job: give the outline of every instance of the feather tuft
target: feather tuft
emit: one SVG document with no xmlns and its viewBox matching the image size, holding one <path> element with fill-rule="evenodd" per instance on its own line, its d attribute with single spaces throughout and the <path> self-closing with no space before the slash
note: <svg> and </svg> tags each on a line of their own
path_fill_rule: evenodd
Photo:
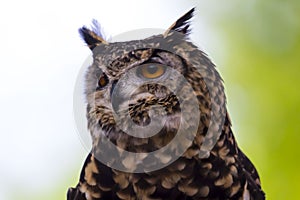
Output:
<svg viewBox="0 0 300 200">
<path fill-rule="evenodd" d="M 90 29 L 85 26 L 79 29 L 79 33 L 82 38 L 92 51 L 96 46 L 97 46 L 101 44 L 108 44 L 107 40 L 106 42 L 104 35 L 105 36 L 103 29 L 100 24 L 97 20 L 93 19 L 91 29 Z"/>
<path fill-rule="evenodd" d="M 189 35 L 190 31 L 191 33 L 190 24 L 190 20 L 194 15 L 195 8 L 193 8 L 181 17 L 175 22 L 170 26 L 164 34 L 166 36 L 169 32 L 174 31 L 179 32 L 185 35 Z"/>
</svg>

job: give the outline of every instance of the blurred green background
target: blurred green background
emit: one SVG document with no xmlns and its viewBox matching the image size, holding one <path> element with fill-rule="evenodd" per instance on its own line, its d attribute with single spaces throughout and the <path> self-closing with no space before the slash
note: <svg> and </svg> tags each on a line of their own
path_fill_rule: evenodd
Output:
<svg viewBox="0 0 300 200">
<path fill-rule="evenodd" d="M 261 1 L 226 1 L 225 8 L 218 8 L 222 14 L 214 19 L 217 35 L 222 40 L 222 45 L 218 51 L 222 56 L 222 63 L 223 67 L 219 68 L 224 79 L 227 93 L 229 109 L 233 123 L 233 128 L 240 146 L 256 165 L 260 174 L 263 188 L 267 195 L 267 199 L 274 200 L 281 200 L 285 199 L 292 200 L 300 199 L 299 189 L 300 185 L 300 161 L 299 157 L 300 149 L 300 48 L 300 1 L 278 1 L 265 0 Z"/>
<path fill-rule="evenodd" d="M 240 147 L 254 163 L 260 174 L 263 189 L 270 200 L 295 200 L 300 199 L 300 159 L 298 158 L 300 151 L 300 94 L 299 90 L 300 82 L 300 1 L 294 0 L 285 1 L 273 0 L 261 0 L 241 1 L 235 0 L 223 1 L 211 0 L 213 1 L 192 0 L 186 1 L 180 0 L 170 1 L 155 1 L 154 9 L 162 8 L 154 14 L 159 16 L 163 9 L 168 13 L 167 25 L 171 22 L 170 15 L 175 19 L 190 8 L 196 6 L 197 10 L 193 24 L 194 30 L 191 37 L 209 56 L 217 66 L 224 80 L 228 102 L 228 108 L 233 124 L 233 129 Z M 42 200 L 65 199 L 66 189 L 77 184 L 79 173 L 87 151 L 82 147 L 76 134 L 71 133 L 78 142 L 73 146 L 62 150 L 74 156 L 63 159 L 59 159 L 52 165 L 62 165 L 62 174 L 58 182 L 49 183 L 43 190 L 22 190 L 20 184 L 16 189 L 16 193 L 9 195 L 13 200 L 20 199 Z M 140 1 L 144 2 L 135 6 L 128 6 L 127 11 L 115 13 L 115 18 L 119 20 L 130 11 L 131 14 L 137 9 L 142 9 L 144 23 L 140 27 L 148 28 L 148 22 L 151 22 L 151 16 L 146 8 L 154 1 Z M 78 48 L 84 48 L 77 34 L 74 34 L 78 43 Z M 73 75 L 74 80 L 81 63 L 77 61 L 78 66 Z M 87 1 L 87 5 L 96 3 L 102 10 L 101 3 Z M 83 61 L 90 51 L 86 50 L 86 55 L 79 59 Z M 164 24 L 155 28 L 166 28 Z M 69 42 L 66 34 L 64 41 Z M 76 27 L 81 25 L 81 22 L 76 23 Z M 76 28 L 72 27 L 72 31 L 77 32 Z M 67 102 L 72 102 L 71 95 Z M 65 4 L 65 8 L 69 8 L 69 4 Z M 124 24 L 121 20 L 118 24 Z M 61 13 L 65 12 L 64 8 Z"/>
</svg>

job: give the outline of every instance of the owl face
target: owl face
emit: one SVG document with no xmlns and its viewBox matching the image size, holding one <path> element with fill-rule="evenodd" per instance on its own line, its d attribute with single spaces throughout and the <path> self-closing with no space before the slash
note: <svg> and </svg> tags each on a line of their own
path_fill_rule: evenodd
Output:
<svg viewBox="0 0 300 200">
<path fill-rule="evenodd" d="M 132 152 L 150 152 L 155 151 L 167 145 L 182 128 L 185 135 L 177 140 L 184 141 L 172 149 L 180 149 L 180 145 L 189 147 L 193 142 L 200 146 L 207 133 L 207 128 L 211 123 L 212 109 L 215 104 L 225 104 L 225 97 L 219 94 L 223 92 L 222 80 L 210 60 L 193 44 L 188 39 L 189 27 L 188 20 L 192 17 L 193 9 L 176 21 L 165 33 L 140 40 L 123 42 L 107 43 L 94 29 L 90 30 L 84 27 L 79 30 L 84 40 L 93 52 L 93 64 L 87 69 L 85 91 L 87 102 L 87 109 L 88 127 L 92 135 L 94 152 L 98 149 L 103 137 L 107 137 L 113 143 L 122 149 Z M 196 134 L 188 134 L 194 132 Z"/>
<path fill-rule="evenodd" d="M 89 103 L 98 106 L 104 106 L 111 111 L 117 112 L 119 113 L 129 106 L 129 110 L 133 121 L 139 125 L 146 125 L 150 120 L 148 115 L 144 113 L 148 110 L 150 106 L 157 104 L 157 103 L 163 105 L 162 101 L 167 101 L 174 106 L 178 104 L 176 98 L 171 98 L 175 94 L 169 89 L 173 88 L 173 90 L 180 86 L 179 76 L 184 72 L 184 64 L 180 58 L 172 53 L 157 49 L 147 48 L 145 49 L 133 50 L 127 53 L 123 53 L 109 64 L 102 62 L 103 57 L 101 54 L 97 54 L 97 58 L 99 55 L 99 61 L 94 64 L 92 71 L 97 71 L 97 79 L 93 78 L 90 80 L 88 75 L 87 80 L 92 87 L 90 91 L 87 92 Z M 174 109 L 168 113 L 170 114 L 174 114 L 178 108 Z M 174 100 L 175 102 L 169 102 L 168 100 Z M 95 74 L 93 72 L 87 74 Z"/>
<path fill-rule="evenodd" d="M 89 128 L 91 129 L 92 135 L 96 138 L 102 134 L 117 142 L 121 137 L 123 140 L 128 137 L 127 145 L 129 141 L 142 140 L 152 135 L 157 141 L 159 136 L 165 139 L 156 144 L 162 146 L 169 142 L 176 133 L 180 123 L 180 103 L 176 93 L 189 93 L 188 89 L 191 87 L 186 80 L 182 78 L 187 72 L 187 66 L 183 59 L 179 56 L 171 52 L 158 48 L 147 48 L 148 44 L 154 44 L 145 40 L 144 47 L 134 47 L 138 44 L 133 44 L 129 45 L 132 49 L 126 49 L 121 52 L 114 54 L 114 58 L 103 55 L 103 49 L 98 48 L 99 52 L 94 55 L 94 63 L 88 70 L 86 79 L 87 83 L 86 93 L 88 102 L 88 108 Z M 155 36 L 150 40 L 155 41 Z M 185 97 L 186 102 L 190 97 Z M 117 48 L 113 44 L 112 48 Z M 166 133 L 170 135 L 166 138 Z M 132 145 L 127 146 L 132 148 Z M 102 46 L 107 48 L 109 46 Z M 145 150 L 145 147 L 141 148 Z"/>
</svg>

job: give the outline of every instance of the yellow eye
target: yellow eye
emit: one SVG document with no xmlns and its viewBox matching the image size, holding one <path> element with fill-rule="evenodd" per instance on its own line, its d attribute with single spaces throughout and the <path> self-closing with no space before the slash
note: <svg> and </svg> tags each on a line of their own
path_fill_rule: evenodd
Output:
<svg viewBox="0 0 300 200">
<path fill-rule="evenodd" d="M 139 71 L 139 74 L 145 78 L 150 79 L 158 78 L 158 77 L 162 76 L 165 72 L 166 67 L 162 65 L 158 64 L 146 64 L 148 65 L 144 65 L 140 67 L 138 71 Z"/>
<path fill-rule="evenodd" d="M 107 76 L 105 75 L 107 74 L 104 74 L 99 78 L 98 83 L 98 87 L 101 88 L 107 85 L 109 81 Z"/>
</svg>

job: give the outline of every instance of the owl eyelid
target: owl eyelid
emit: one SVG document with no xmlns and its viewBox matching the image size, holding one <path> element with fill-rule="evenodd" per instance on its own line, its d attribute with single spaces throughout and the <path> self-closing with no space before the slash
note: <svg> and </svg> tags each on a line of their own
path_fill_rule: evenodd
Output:
<svg viewBox="0 0 300 200">
<path fill-rule="evenodd" d="M 151 57 L 148 63 L 147 64 L 149 63 L 153 63 L 162 65 L 166 65 L 166 64 L 162 58 L 158 56 L 154 56 L 156 57 Z"/>
</svg>

